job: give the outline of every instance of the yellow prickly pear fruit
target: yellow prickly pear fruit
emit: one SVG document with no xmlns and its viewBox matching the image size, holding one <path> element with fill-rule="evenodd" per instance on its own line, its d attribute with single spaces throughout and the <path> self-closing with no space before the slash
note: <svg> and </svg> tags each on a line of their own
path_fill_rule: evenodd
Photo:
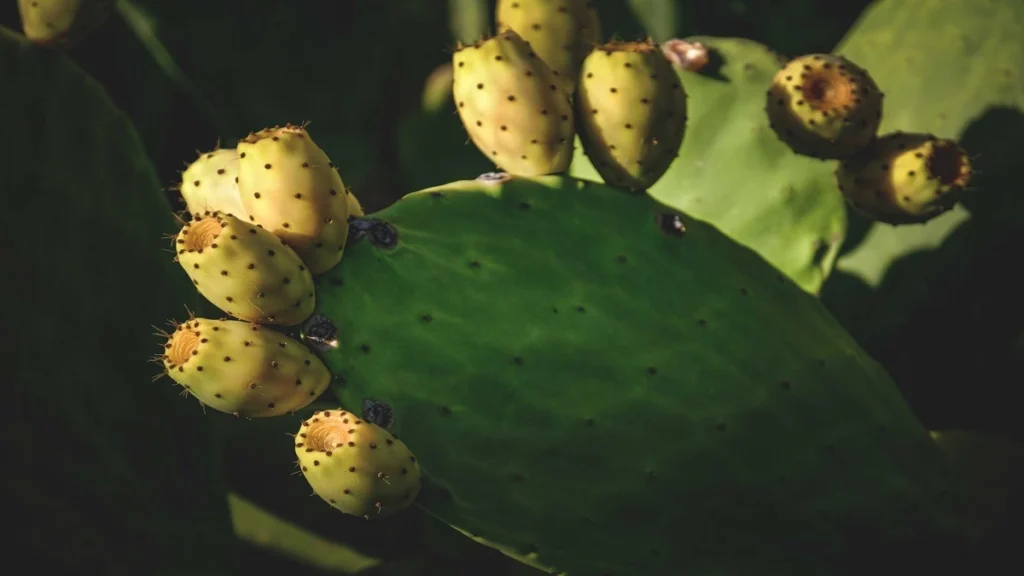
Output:
<svg viewBox="0 0 1024 576">
<path fill-rule="evenodd" d="M 853 154 L 864 147 L 874 139 L 881 121 L 884 95 L 867 72 L 842 56 L 830 54 L 810 54 L 793 59 L 777 72 L 767 93 L 766 111 L 772 128 L 779 138 L 798 154 L 821 159 L 840 159 Z"/>
<path fill-rule="evenodd" d="M 972 175 L 972 164 L 965 151 L 954 141 L 926 134 L 896 132 L 880 137 L 856 154 L 842 161 L 835 171 L 837 186 L 852 206 L 876 220 L 892 224 L 921 223 L 940 215 L 955 206 Z"/>
<path fill-rule="evenodd" d="M 210 215 L 200 216 L 184 225 L 175 239 L 176 258 L 203 296 L 231 316 L 251 322 L 289 326 L 299 324 L 312 314 L 315 304 L 315 292 L 311 273 L 295 252 L 274 235 L 254 224 L 244 222 L 233 216 L 217 212 Z"/>
<path fill-rule="evenodd" d="M 363 420 L 348 412 L 338 409 L 317 412 L 303 422 L 296 438 L 295 451 L 301 471 L 317 495 L 341 512 L 370 519 L 387 517 L 407 508 L 415 499 L 421 489 L 421 472 L 418 462 L 407 446 L 382 427 Z"/>
<path fill-rule="evenodd" d="M 248 220 L 248 214 L 242 204 L 237 182 L 238 170 L 237 149 L 219 149 L 204 153 L 191 163 L 182 174 L 182 181 L 179 189 L 188 211 L 191 215 L 200 215 L 213 212 L 220 212 L 233 215 L 243 220 Z"/>
<path fill-rule="evenodd" d="M 687 115 L 687 96 L 679 78 L 660 48 L 649 39 L 643 42 L 612 42 L 593 50 L 583 62 L 576 101 L 580 137 L 585 151 L 597 171 L 608 184 L 633 191 L 647 189 L 663 176 L 677 155 L 685 134 Z"/>
<path fill-rule="evenodd" d="M 63 49 L 69 48 L 76 44 L 106 21 L 116 0 L 17 0 L 24 33 L 29 40 L 37 44 Z"/>
<path fill-rule="evenodd" d="M 243 205 L 249 214 L 250 220 L 278 236 L 300 256 L 313 274 L 323 273 L 338 263 L 342 257 L 348 234 L 348 220 L 352 208 L 359 204 L 348 198 L 350 194 L 333 164 L 304 128 L 292 125 L 263 129 L 238 142 L 239 172 L 238 183 Z"/>
<path fill-rule="evenodd" d="M 268 417 L 286 414 L 307 406 L 327 389 L 332 377 L 323 362 L 302 344 L 269 328 L 241 321 L 195 318 L 178 325 L 167 337 L 161 359 L 167 375 L 205 405 L 222 412 L 248 417 Z"/>
<path fill-rule="evenodd" d="M 454 76 L 453 95 L 461 119 L 473 143 L 498 166 L 510 174 L 525 176 L 537 176 L 565 172 L 572 159 L 575 129 L 569 97 L 549 66 L 539 58 L 515 31 L 506 31 L 497 36 L 457 50 L 453 55 Z"/>
<path fill-rule="evenodd" d="M 495 9 L 498 33 L 511 29 L 518 33 L 561 80 L 567 93 L 572 94 L 575 89 L 580 64 L 590 49 L 600 41 L 600 25 L 595 11 L 588 0 L 499 0 Z"/>
</svg>

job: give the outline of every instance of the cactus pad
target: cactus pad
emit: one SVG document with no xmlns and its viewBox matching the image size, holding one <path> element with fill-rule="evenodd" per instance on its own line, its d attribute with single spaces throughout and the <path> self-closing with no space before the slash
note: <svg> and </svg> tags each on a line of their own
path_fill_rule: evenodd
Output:
<svg viewBox="0 0 1024 576">
<path fill-rule="evenodd" d="M 453 95 L 460 118 L 474 144 L 495 164 L 508 172 L 529 176 L 558 173 L 567 170 L 572 158 L 575 129 L 570 100 L 550 67 L 540 59 L 516 32 L 509 30 L 497 36 L 457 50 L 453 55 L 454 76 Z"/>
<path fill-rule="evenodd" d="M 647 191 L 656 200 L 715 225 L 733 239 L 754 250 L 806 290 L 816 294 L 829 274 L 846 230 L 846 208 L 833 180 L 834 164 L 794 154 L 772 131 L 764 110 L 766 89 L 782 63 L 767 47 L 752 41 L 734 38 L 694 37 L 685 39 L 690 46 L 698 44 L 709 52 L 709 61 L 694 73 L 683 66 L 675 68 L 687 93 L 688 118 L 685 139 L 667 173 Z M 579 146 L 570 174 L 580 178 L 601 179 Z"/>
<path fill-rule="evenodd" d="M 238 188 L 238 158 L 236 148 L 214 150 L 202 154 L 186 168 L 182 175 L 182 180 L 179 186 L 179 190 L 189 213 L 193 215 L 199 215 L 210 212 L 223 212 L 247 221 L 249 216 L 242 203 Z"/>
<path fill-rule="evenodd" d="M 627 195 L 614 188 L 561 177 L 519 178 L 496 174 L 418 192 L 352 226 L 359 234 L 340 265 L 318 281 L 318 312 L 339 328 L 339 342 L 318 353 L 336 377 L 342 405 L 352 411 L 371 398 L 392 407 L 396 430 L 422 463 L 426 481 L 418 503 L 457 528 L 528 563 L 574 574 L 819 574 L 870 551 L 925 541 L 948 528 L 941 457 L 884 372 L 861 352 L 821 305 L 754 254 L 698 219 L 682 216 L 644 196 Z"/>
<path fill-rule="evenodd" d="M 290 326 L 302 322 L 312 313 L 315 302 L 312 274 L 295 252 L 277 237 L 258 226 L 244 222 L 231 214 L 213 213 L 184 224 L 175 240 L 176 258 L 202 295 L 225 312 L 235 317 L 252 322 Z"/>
<path fill-rule="evenodd" d="M 630 190 L 643 190 L 651 186 L 664 175 L 677 155 L 685 133 L 687 116 L 687 98 L 685 90 L 659 46 L 649 40 L 645 42 L 612 42 L 594 49 L 584 60 L 576 102 L 580 136 L 585 152 L 605 182 Z"/>
<path fill-rule="evenodd" d="M 418 461 L 405 444 L 385 429 L 344 410 L 339 409 L 316 412 L 303 422 L 296 436 L 295 451 L 301 471 L 316 493 L 333 507 L 345 513 L 370 519 L 385 518 L 403 510 L 413 503 L 421 488 L 421 473 Z"/>
<path fill-rule="evenodd" d="M 865 147 L 875 136 L 882 117 L 883 94 L 867 72 L 843 57 L 829 54 L 810 54 L 793 59 L 777 72 L 767 93 L 766 110 L 773 130 L 795 153 L 822 159 L 837 159 L 846 157 Z"/>
<path fill-rule="evenodd" d="M 272 417 L 296 411 L 316 400 L 329 386 L 332 377 L 323 363 L 302 344 L 271 329 L 240 321 L 195 318 L 178 325 L 168 336 L 161 360 L 168 375 L 204 404 L 219 411 L 247 417 Z"/>
<path fill-rule="evenodd" d="M 954 141 L 925 134 L 898 133 L 882 136 L 853 156 L 843 160 L 836 172 L 837 185 L 853 206 L 875 219 L 892 224 L 921 223 L 942 214 L 954 206 L 971 177 L 971 163 L 964 150 Z"/>
<path fill-rule="evenodd" d="M 304 128 L 292 125 L 264 129 L 252 134 L 238 143 L 239 163 L 239 191 L 251 221 L 265 228 L 279 237 L 299 255 L 313 274 L 319 274 L 331 268 L 341 259 L 347 237 L 349 211 L 356 205 L 346 198 L 350 193 L 334 166 Z"/>
</svg>

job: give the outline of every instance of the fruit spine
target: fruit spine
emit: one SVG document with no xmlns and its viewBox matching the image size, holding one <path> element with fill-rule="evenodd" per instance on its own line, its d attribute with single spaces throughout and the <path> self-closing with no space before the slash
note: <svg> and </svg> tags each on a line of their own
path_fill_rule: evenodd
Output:
<svg viewBox="0 0 1024 576">
<path fill-rule="evenodd" d="M 461 119 L 473 143 L 498 166 L 512 174 L 531 176 L 565 172 L 572 159 L 575 130 L 569 97 L 549 66 L 540 59 L 515 31 L 506 31 L 499 35 L 472 45 L 459 48 L 453 55 L 454 74 L 453 95 Z"/>
<path fill-rule="evenodd" d="M 295 252 L 270 233 L 254 224 L 246 223 L 233 216 L 217 212 L 210 215 L 198 216 L 195 220 L 185 223 L 175 239 L 176 259 L 187 273 L 200 293 L 212 303 L 230 315 L 251 322 L 282 325 L 297 325 L 311 315 L 316 304 L 312 274 Z"/>
<path fill-rule="evenodd" d="M 248 213 L 250 221 L 261 226 L 280 238 L 300 256 L 313 274 L 321 274 L 340 262 L 347 239 L 349 217 L 359 204 L 346 197 L 350 194 L 333 164 L 304 128 L 290 124 L 283 127 L 268 128 L 252 134 L 238 143 L 238 185 L 243 205 Z"/>
<path fill-rule="evenodd" d="M 204 404 L 219 411 L 247 417 L 270 417 L 289 413 L 307 406 L 328 388 L 332 377 L 324 364 L 299 342 L 265 327 L 236 320 L 217 320 L 194 318 L 176 326 L 167 337 L 161 359 L 167 375 Z"/>
<path fill-rule="evenodd" d="M 316 412 L 302 424 L 296 438 L 295 451 L 301 471 L 317 495 L 342 512 L 370 519 L 387 517 L 407 508 L 415 499 L 421 487 L 421 472 L 418 462 L 407 446 L 382 427 L 366 421 L 346 411 L 340 409 Z"/>
<path fill-rule="evenodd" d="M 767 93 L 766 109 L 770 125 L 779 138 L 798 154 L 821 159 L 839 159 L 849 156 L 863 148 L 875 138 L 882 117 L 883 94 L 867 72 L 842 56 L 830 54 L 810 54 L 793 59 L 777 72 Z"/>
<path fill-rule="evenodd" d="M 676 156 L 684 138 L 687 118 L 687 96 L 679 78 L 660 48 L 649 39 L 644 42 L 611 42 L 592 51 L 583 62 L 576 103 L 580 136 L 584 150 L 606 183 L 632 190 L 647 189 L 663 176 Z"/>
</svg>

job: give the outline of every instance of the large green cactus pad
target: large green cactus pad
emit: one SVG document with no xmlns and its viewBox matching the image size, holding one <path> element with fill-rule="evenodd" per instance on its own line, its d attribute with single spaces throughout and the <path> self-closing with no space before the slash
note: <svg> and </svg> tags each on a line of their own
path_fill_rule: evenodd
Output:
<svg viewBox="0 0 1024 576">
<path fill-rule="evenodd" d="M 902 131 L 926 132 L 959 140 L 977 169 L 963 205 L 923 225 L 893 227 L 851 219 L 851 239 L 822 293 L 823 300 L 857 338 L 890 371 L 929 427 L 946 427 L 1020 429 L 1017 406 L 1011 402 L 1017 383 L 1006 377 L 1011 344 L 1024 320 L 1024 276 L 1020 275 L 1019 255 L 1024 249 L 1024 196 L 1021 192 L 1020 151 L 1024 146 L 1024 2 L 1004 0 L 884 0 L 871 7 L 836 50 L 868 69 L 887 96 L 881 132 Z"/>
<path fill-rule="evenodd" d="M 233 538 L 213 444 L 199 405 L 180 399 L 170 381 L 151 382 L 160 369 L 146 359 L 160 350 L 154 330 L 198 300 L 162 236 L 178 229 L 154 172 L 129 121 L 110 101 L 101 86 L 58 52 L 33 46 L 23 37 L 0 27 L 0 124 L 5 134 L 0 160 L 0 243 L 4 248 L 4 358 L 7 492 L 15 501 L 15 510 L 5 517 L 16 528 L 12 550 L 41 559 L 33 568 L 117 574 L 144 573 L 223 574 L 229 570 Z"/>
<path fill-rule="evenodd" d="M 714 224 L 732 238 L 753 249 L 809 292 L 816 293 L 831 271 L 838 248 L 845 236 L 846 216 L 842 198 L 831 175 L 835 164 L 795 155 L 772 133 L 765 110 L 765 92 L 782 62 L 767 47 L 745 39 L 696 37 L 686 39 L 701 42 L 713 49 L 715 57 L 702 72 L 678 71 L 689 97 L 689 122 L 680 154 L 664 176 L 648 192 L 659 201 Z M 574 176 L 601 181 L 579 145 L 571 172 Z"/>
<path fill-rule="evenodd" d="M 429 480 L 419 502 L 442 520 L 529 563 L 573 574 L 821 574 L 854 560 L 875 545 L 912 546 L 945 529 L 949 518 L 942 502 L 941 458 L 887 376 L 857 348 L 820 304 L 757 256 L 699 219 L 676 215 L 646 196 L 632 196 L 598 184 L 551 176 L 535 179 L 462 181 L 412 194 L 373 217 L 388 224 L 356 223 L 352 229 L 369 229 L 318 286 L 318 311 L 338 325 L 340 344 L 321 355 L 338 378 L 342 405 L 358 411 L 368 397 L 392 405 L 399 435 L 417 455 Z"/>
</svg>

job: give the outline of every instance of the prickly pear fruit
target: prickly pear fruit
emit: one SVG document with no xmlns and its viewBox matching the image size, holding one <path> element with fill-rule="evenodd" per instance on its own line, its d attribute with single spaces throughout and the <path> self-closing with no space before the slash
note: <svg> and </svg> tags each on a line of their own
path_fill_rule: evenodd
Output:
<svg viewBox="0 0 1024 576">
<path fill-rule="evenodd" d="M 351 202 L 346 196 L 350 194 L 333 164 L 304 128 L 290 124 L 283 127 L 268 128 L 252 134 L 238 143 L 239 169 L 238 183 L 243 205 L 250 215 L 250 219 L 279 237 L 299 255 L 313 274 L 326 272 L 341 260 L 347 237 Z"/>
<path fill-rule="evenodd" d="M 558 173 L 567 170 L 572 158 L 575 130 L 569 97 L 548 65 L 535 55 L 531 48 L 516 32 L 509 30 L 497 36 L 457 50 L 453 55 L 454 76 L 453 95 L 461 120 L 474 144 L 497 165 L 509 173 L 528 176 Z"/>
<path fill-rule="evenodd" d="M 879 138 L 857 154 L 842 161 L 837 168 L 835 174 L 837 185 L 852 206 L 879 221 L 895 225 L 927 221 L 951 209 L 959 199 L 972 174 L 972 164 L 966 153 L 956 142 L 926 134 L 895 132 Z"/>
<path fill-rule="evenodd" d="M 606 183 L 631 190 L 647 189 L 662 177 L 677 155 L 685 133 L 687 114 L 687 95 L 676 73 L 658 46 L 649 40 L 642 42 L 612 42 L 592 51 L 583 62 L 577 97 L 577 109 L 580 137 L 585 152 Z"/>
<path fill-rule="evenodd" d="M 268 417 L 282 415 L 305 407 L 322 394 L 330 385 L 331 375 L 321 360 L 302 344 L 269 328 L 236 320 L 217 320 L 194 318 L 178 325 L 168 336 L 161 359 L 167 375 L 204 404 L 219 411 L 247 417 Z"/>
<path fill-rule="evenodd" d="M 365 213 L 358 199 L 355 194 L 350 191 L 345 194 L 346 201 L 348 206 L 349 217 L 361 217 L 365 215 Z"/>
<path fill-rule="evenodd" d="M 180 185 L 180 192 L 190 214 L 196 215 L 212 212 L 221 212 L 233 215 L 243 220 L 248 220 L 249 215 L 242 204 L 237 182 L 238 170 L 237 149 L 219 149 L 204 153 L 191 163 L 182 174 L 182 181 Z"/>
<path fill-rule="evenodd" d="M 495 11 L 498 33 L 511 29 L 519 34 L 542 60 L 550 66 L 553 72 L 562 82 L 567 93 L 573 93 L 580 65 L 584 57 L 599 40 L 600 31 L 596 13 L 586 0 L 498 0 Z"/>
<path fill-rule="evenodd" d="M 295 449 L 301 471 L 318 496 L 343 513 L 360 516 L 369 519 L 382 518 L 396 513 L 408 507 L 416 498 L 421 487 L 421 472 L 418 462 L 406 445 L 380 426 L 363 420 L 351 413 L 340 409 L 317 412 L 303 422 L 296 439 Z"/>
<path fill-rule="evenodd" d="M 18 4 L 24 33 L 27 38 L 34 43 L 63 49 L 71 47 L 105 22 L 116 0 L 18 0 Z"/>
<path fill-rule="evenodd" d="M 842 56 L 830 54 L 810 54 L 793 59 L 777 72 L 767 93 L 766 111 L 772 128 L 779 138 L 798 154 L 821 159 L 840 159 L 859 151 L 875 138 L 882 116 L 883 94 L 867 72 Z"/>
<path fill-rule="evenodd" d="M 291 326 L 300 323 L 311 315 L 315 304 L 312 274 L 296 253 L 274 235 L 254 224 L 244 222 L 234 216 L 218 212 L 200 216 L 184 225 L 175 239 L 176 257 L 202 295 L 225 312 L 237 318 L 251 322 Z"/>
</svg>

